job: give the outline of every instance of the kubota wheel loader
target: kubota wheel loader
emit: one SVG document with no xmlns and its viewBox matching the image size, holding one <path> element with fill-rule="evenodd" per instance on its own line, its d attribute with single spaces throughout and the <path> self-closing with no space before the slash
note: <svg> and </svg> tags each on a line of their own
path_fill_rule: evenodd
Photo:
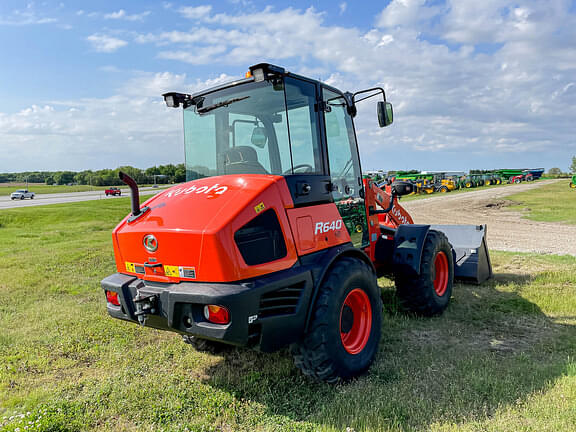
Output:
<svg viewBox="0 0 576 432">
<path fill-rule="evenodd" d="M 380 188 L 362 177 L 353 119 L 359 102 L 373 96 L 381 97 L 377 112 L 380 127 L 392 124 L 392 107 L 379 87 L 352 94 L 266 63 L 251 67 L 247 78 L 194 94 L 168 93 L 163 96 L 169 107 L 183 107 L 187 182 L 170 188 L 140 205 L 137 183 L 121 172 L 121 177 L 132 190 L 132 212 L 112 231 L 117 272 L 102 281 L 108 312 L 112 317 L 179 333 L 189 340 L 217 346 L 224 344 L 250 347 L 267 353 L 289 345 L 296 364 L 305 374 L 329 382 L 346 380 L 364 373 L 375 359 L 382 329 L 382 301 L 376 277 L 386 274 L 395 278 L 398 296 L 405 309 L 426 317 L 441 314 L 450 302 L 454 276 L 481 282 L 492 275 L 483 226 L 444 226 L 414 225 L 411 216 L 399 205 L 397 196 L 412 192 L 412 184 L 399 182 Z"/>
</svg>

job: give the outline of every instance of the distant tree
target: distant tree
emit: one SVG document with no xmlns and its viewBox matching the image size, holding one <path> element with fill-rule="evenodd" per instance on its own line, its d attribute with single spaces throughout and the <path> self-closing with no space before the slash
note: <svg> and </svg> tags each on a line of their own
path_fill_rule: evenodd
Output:
<svg viewBox="0 0 576 432">
<path fill-rule="evenodd" d="M 558 176 L 562 174 L 562 172 L 560 168 L 553 167 L 555 168 L 549 168 L 548 174 L 552 176 Z"/>
<path fill-rule="evenodd" d="M 573 156 L 572 158 L 572 162 L 570 168 L 570 172 L 572 173 L 576 173 L 576 156 Z"/>
<path fill-rule="evenodd" d="M 186 180 L 186 174 L 185 165 L 183 164 L 178 164 L 175 171 L 173 181 L 174 183 L 178 183 L 185 182 Z"/>
</svg>

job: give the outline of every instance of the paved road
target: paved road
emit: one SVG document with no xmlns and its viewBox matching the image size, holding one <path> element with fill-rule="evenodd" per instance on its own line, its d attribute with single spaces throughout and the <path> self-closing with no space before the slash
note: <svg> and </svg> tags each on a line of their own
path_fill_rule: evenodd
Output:
<svg viewBox="0 0 576 432">
<path fill-rule="evenodd" d="M 10 208 L 14 208 L 34 206 L 65 203 L 104 199 L 116 199 L 120 197 L 106 197 L 103 190 L 98 191 L 86 192 L 60 193 L 50 194 L 37 194 L 34 199 L 16 200 L 11 200 L 9 195 L 0 198 L 0 210 Z M 151 195 L 163 190 L 163 188 L 157 188 L 147 187 L 140 189 L 141 196 Z M 122 193 L 122 197 L 130 196 L 130 191 L 127 187 L 126 189 L 121 189 Z"/>
</svg>

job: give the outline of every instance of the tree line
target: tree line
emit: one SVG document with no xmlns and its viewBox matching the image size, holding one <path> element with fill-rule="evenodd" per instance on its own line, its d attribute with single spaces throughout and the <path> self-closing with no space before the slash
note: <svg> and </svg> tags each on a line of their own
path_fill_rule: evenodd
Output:
<svg viewBox="0 0 576 432">
<path fill-rule="evenodd" d="M 15 173 L 0 173 L 0 183 L 14 182 L 25 183 L 44 183 L 48 185 L 60 185 L 75 184 L 99 186 L 115 186 L 123 184 L 118 175 L 118 171 L 122 171 L 134 178 L 138 184 L 150 184 L 154 183 L 163 184 L 167 184 L 178 183 L 186 181 L 186 172 L 184 164 L 166 164 L 145 169 L 141 169 L 130 166 L 122 166 L 116 169 L 88 170 L 78 172 L 70 171 L 35 171 Z"/>
</svg>

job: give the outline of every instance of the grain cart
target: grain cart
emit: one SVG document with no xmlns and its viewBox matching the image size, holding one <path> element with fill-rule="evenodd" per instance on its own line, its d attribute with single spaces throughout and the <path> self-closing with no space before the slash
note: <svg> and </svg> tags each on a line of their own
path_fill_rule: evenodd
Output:
<svg viewBox="0 0 576 432">
<path fill-rule="evenodd" d="M 392 108 L 382 88 L 369 89 L 352 94 L 266 63 L 251 67 L 246 78 L 191 95 L 171 92 L 164 95 L 168 107 L 183 107 L 187 182 L 174 186 L 140 204 L 137 183 L 121 172 L 121 179 L 131 188 L 132 212 L 112 231 L 117 273 L 102 280 L 109 314 L 116 318 L 182 334 L 189 341 L 246 346 L 268 353 L 290 345 L 295 364 L 306 374 L 329 383 L 346 380 L 364 373 L 375 359 L 382 328 L 382 301 L 376 277 L 385 274 L 394 276 L 398 296 L 405 309 L 424 316 L 440 315 L 449 304 L 455 276 L 479 283 L 492 275 L 483 226 L 435 226 L 414 224 L 409 214 L 399 205 L 397 197 L 412 192 L 411 184 L 398 182 L 380 188 L 362 176 L 353 119 L 359 102 L 375 95 L 383 99 L 376 104 L 380 127 L 392 124 Z"/>
</svg>

